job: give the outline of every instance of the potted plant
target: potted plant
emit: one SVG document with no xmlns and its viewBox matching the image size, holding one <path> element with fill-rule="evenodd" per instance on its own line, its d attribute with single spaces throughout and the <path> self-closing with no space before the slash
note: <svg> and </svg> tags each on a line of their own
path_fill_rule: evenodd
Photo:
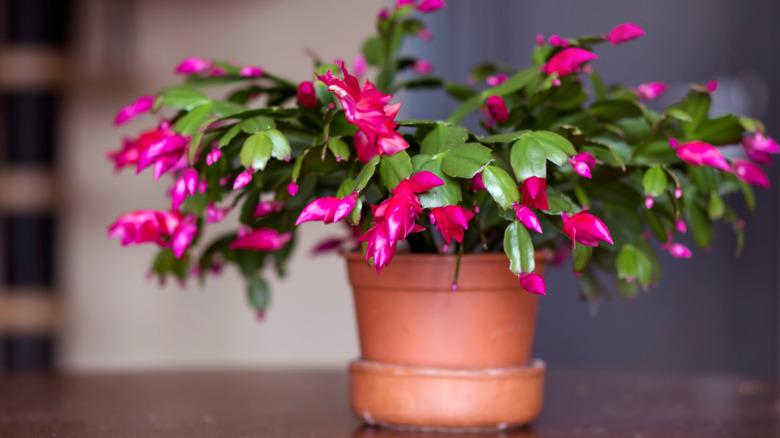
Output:
<svg viewBox="0 0 780 438">
<path fill-rule="evenodd" d="M 269 304 L 270 290 L 264 277 L 271 268 L 282 276 L 295 242 L 297 226 L 310 220 L 348 225 L 351 237 L 325 241 L 317 250 L 341 249 L 354 290 L 362 357 L 350 365 L 353 411 L 369 424 L 437 429 L 498 429 L 530 423 L 541 413 L 544 363 L 531 357 L 537 298 L 545 293 L 544 270 L 549 261 L 571 255 L 585 298 L 598 299 L 600 279 L 611 278 L 620 294 L 630 298 L 659 279 L 658 249 L 676 258 L 691 258 L 691 251 L 674 237 L 690 230 L 698 247 L 707 247 L 713 239 L 713 220 L 731 222 L 740 242 L 744 223 L 723 198 L 738 191 L 753 209 L 752 185 L 768 187 L 768 177 L 756 163 L 767 164 L 780 149 L 758 120 L 730 115 L 711 118 L 708 110 L 717 82 L 694 86 L 678 103 L 661 109 L 645 104 L 665 91 L 664 83 L 606 86 L 594 69 L 598 44 L 622 44 L 645 34 L 640 27 L 626 22 L 603 35 L 567 39 L 538 36 L 530 67 L 522 70 L 487 62 L 474 68 L 469 86 L 431 76 L 429 62 L 399 53 L 404 38 L 431 38 L 419 16 L 445 6 L 443 0 L 402 0 L 377 15 L 377 34 L 367 39 L 353 65 L 324 62 L 315 56 L 311 82 L 294 83 L 259 67 L 188 57 L 176 68 L 184 83 L 138 99 L 118 112 L 115 123 L 123 124 L 146 112 L 158 115 L 159 123 L 108 155 L 117 168 L 151 169 L 155 179 L 172 178 L 170 210 L 138 210 L 122 215 L 108 229 L 109 236 L 127 244 L 153 243 L 161 247 L 150 270 L 162 279 L 172 276 L 183 282 L 193 274 L 201 278 L 231 263 L 246 277 L 249 303 L 262 314 Z M 396 91 L 441 87 L 458 103 L 448 121 L 399 120 Z M 233 208 L 239 213 L 237 229 L 200 246 L 204 227 L 222 221 Z M 473 112 L 482 114 L 478 133 L 460 123 Z M 211 86 L 230 87 L 226 97 L 215 97 Z M 368 70 L 377 74 L 374 79 L 361 80 Z M 720 147 L 742 143 L 743 151 Z"/>
</svg>

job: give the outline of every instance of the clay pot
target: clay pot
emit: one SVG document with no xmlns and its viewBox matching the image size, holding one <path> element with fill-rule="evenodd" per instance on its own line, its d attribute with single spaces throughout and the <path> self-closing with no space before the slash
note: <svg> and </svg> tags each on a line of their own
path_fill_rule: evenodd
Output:
<svg viewBox="0 0 780 438">
<path fill-rule="evenodd" d="M 545 364 L 531 357 L 538 297 L 523 290 L 517 277 L 509 271 L 509 262 L 504 254 L 470 254 L 462 256 L 457 289 L 452 289 L 457 256 L 426 254 L 400 254 L 378 275 L 373 267 L 366 264 L 362 254 L 346 254 L 349 278 L 353 287 L 362 358 L 350 365 L 352 407 L 355 414 L 369 424 L 428 430 L 494 430 L 527 424 L 537 418 L 541 411 Z M 543 275 L 549 255 L 541 252 L 536 255 L 537 274 Z"/>
</svg>

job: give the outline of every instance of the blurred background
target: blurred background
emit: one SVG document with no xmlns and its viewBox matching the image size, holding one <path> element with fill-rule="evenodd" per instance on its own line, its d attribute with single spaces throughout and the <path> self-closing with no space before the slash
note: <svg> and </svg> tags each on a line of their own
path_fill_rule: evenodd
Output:
<svg viewBox="0 0 780 438">
<path fill-rule="evenodd" d="M 117 130 L 111 126 L 116 111 L 139 95 L 154 92 L 176 81 L 172 70 L 183 57 L 200 56 L 253 64 L 295 80 L 309 79 L 312 66 L 303 49 L 308 47 L 325 59 L 352 59 L 373 27 L 376 13 L 387 2 L 359 0 L 302 1 L 260 0 L 207 1 L 203 0 L 0 0 L 1 29 L 0 56 L 0 353 L 4 371 L 51 369 L 90 371 L 220 367 L 343 368 L 358 352 L 350 295 L 342 262 L 337 255 L 312 258 L 308 249 L 323 236 L 341 234 L 341 229 L 307 224 L 286 279 L 274 281 L 273 306 L 261 323 L 246 304 L 243 283 L 232 269 L 201 287 L 195 283 L 162 287 L 145 276 L 154 247 L 124 247 L 106 238 L 105 227 L 126 210 L 165 207 L 169 202 L 150 174 L 114 173 L 104 153 L 120 147 L 122 138 L 147 127 L 142 120 Z M 726 226 L 718 227 L 714 246 L 688 260 L 661 259 L 664 271 L 660 284 L 630 302 L 620 299 L 592 304 L 580 303 L 577 282 L 566 265 L 548 272 L 548 295 L 542 299 L 535 352 L 554 368 L 630 369 L 685 373 L 731 373 L 757 378 L 778 378 L 780 346 L 780 258 L 778 165 L 768 170 L 774 185 L 770 190 L 757 189 L 757 211 L 748 215 L 744 255 L 734 259 L 735 238 Z M 473 64 L 490 59 L 525 68 L 537 33 L 568 37 L 605 33 L 618 24 L 632 21 L 646 30 L 647 35 L 626 45 L 598 47 L 599 60 L 593 63 L 606 80 L 635 84 L 659 80 L 671 86 L 659 103 L 668 104 L 683 96 L 691 82 L 721 81 L 712 106 L 715 113 L 739 112 L 765 120 L 769 135 L 780 138 L 780 7 L 773 0 L 699 0 L 638 2 L 603 0 L 596 2 L 536 0 L 448 0 L 448 8 L 424 17 L 434 34 L 433 42 L 412 41 L 404 50 L 431 60 L 437 74 L 463 82 Z M 425 92 L 398 96 L 404 103 L 399 119 L 446 117 L 454 104 L 445 95 Z"/>
</svg>

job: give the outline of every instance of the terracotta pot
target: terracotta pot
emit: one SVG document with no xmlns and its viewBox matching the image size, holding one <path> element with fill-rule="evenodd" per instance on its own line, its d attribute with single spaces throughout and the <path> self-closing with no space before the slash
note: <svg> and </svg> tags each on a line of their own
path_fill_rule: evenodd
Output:
<svg viewBox="0 0 780 438">
<path fill-rule="evenodd" d="M 534 420 L 541 412 L 544 363 L 531 357 L 538 298 L 522 289 L 516 276 L 509 271 L 509 262 L 504 254 L 470 254 L 462 256 L 457 290 L 451 290 L 457 257 L 431 254 L 399 254 L 378 276 L 375 269 L 366 264 L 362 254 L 346 254 L 349 278 L 353 287 L 361 349 L 361 360 L 353 362 L 350 367 L 353 412 L 367 423 L 406 428 L 445 430 L 493 430 L 526 424 Z M 537 273 L 543 275 L 549 257 L 547 253 L 536 253 Z"/>
</svg>

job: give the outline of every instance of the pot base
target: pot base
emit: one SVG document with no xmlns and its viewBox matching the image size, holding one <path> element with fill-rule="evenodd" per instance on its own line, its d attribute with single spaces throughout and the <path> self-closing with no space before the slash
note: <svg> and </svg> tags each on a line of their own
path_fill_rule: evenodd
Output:
<svg viewBox="0 0 780 438">
<path fill-rule="evenodd" d="M 535 359 L 527 366 L 521 367 L 489 369 L 454 369 L 400 366 L 359 360 L 350 363 L 350 380 L 351 402 L 353 413 L 365 423 L 394 429 L 453 432 L 481 432 L 498 431 L 529 424 L 538 418 L 541 413 L 543 401 L 543 384 L 546 367 L 542 360 Z"/>
</svg>

